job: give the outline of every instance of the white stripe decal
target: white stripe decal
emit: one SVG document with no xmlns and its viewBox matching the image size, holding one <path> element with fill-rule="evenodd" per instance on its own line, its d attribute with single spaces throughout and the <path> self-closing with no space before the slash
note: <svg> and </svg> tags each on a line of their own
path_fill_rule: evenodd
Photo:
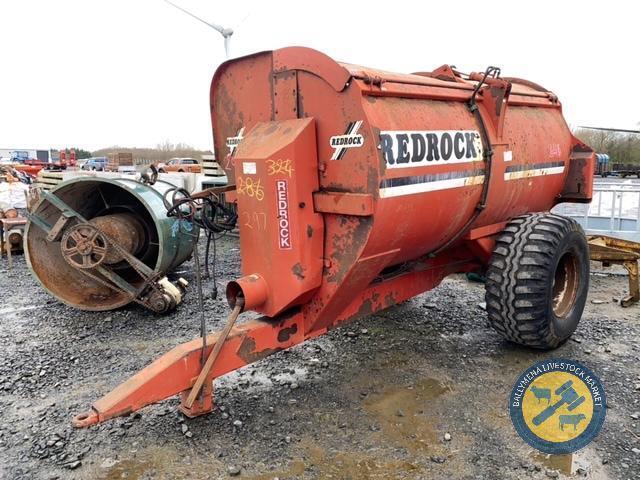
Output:
<svg viewBox="0 0 640 480">
<path fill-rule="evenodd" d="M 484 180 L 484 175 L 478 175 L 478 176 L 450 179 L 407 185 L 396 186 L 380 188 L 380 198 L 386 198 L 435 191 L 462 187 L 482 184 Z"/>
<path fill-rule="evenodd" d="M 504 180 L 514 180 L 531 177 L 549 175 L 560 174 L 564 172 L 564 166 L 558 166 L 560 167 L 543 168 L 527 170 L 508 172 L 504 173 Z"/>
</svg>

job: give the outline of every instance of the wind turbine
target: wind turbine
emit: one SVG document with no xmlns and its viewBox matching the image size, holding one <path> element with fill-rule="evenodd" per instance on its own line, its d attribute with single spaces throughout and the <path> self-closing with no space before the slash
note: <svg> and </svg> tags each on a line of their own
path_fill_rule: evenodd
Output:
<svg viewBox="0 0 640 480">
<path fill-rule="evenodd" d="M 168 0 L 163 0 L 172 6 L 204 24 L 212 28 L 218 32 L 223 36 L 224 40 L 224 45 L 226 58 L 228 59 L 230 54 L 230 38 L 234 33 L 233 29 L 223 27 L 217 24 L 210 23 L 200 18 L 194 14 Z"/>
</svg>

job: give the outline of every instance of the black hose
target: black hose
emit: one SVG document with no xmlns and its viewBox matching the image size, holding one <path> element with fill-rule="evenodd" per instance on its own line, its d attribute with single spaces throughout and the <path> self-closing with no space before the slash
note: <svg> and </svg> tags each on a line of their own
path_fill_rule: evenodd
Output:
<svg viewBox="0 0 640 480">
<path fill-rule="evenodd" d="M 483 187 L 479 201 L 475 207 L 474 212 L 464 225 L 454 236 L 442 245 L 427 255 L 428 258 L 432 258 L 448 248 L 456 242 L 465 234 L 481 213 L 485 209 L 489 191 L 492 169 L 493 149 L 485 123 L 479 110 L 476 101 L 477 94 L 489 75 L 499 76 L 500 72 L 499 68 L 490 66 L 485 71 L 482 79 L 476 86 L 467 104 L 468 108 L 475 118 L 480 130 L 483 147 L 483 154 L 485 162 Z"/>
<path fill-rule="evenodd" d="M 211 278 L 213 283 L 212 292 L 212 298 L 217 299 L 218 294 L 216 264 L 217 248 L 216 241 L 228 232 L 235 228 L 237 221 L 237 213 L 215 197 L 194 198 L 183 188 L 174 187 L 167 190 L 163 196 L 163 201 L 167 211 L 167 216 L 177 218 L 180 222 L 185 221 L 193 223 L 206 233 L 207 240 L 205 250 L 204 274 L 206 278 Z M 213 259 L 210 264 L 209 259 L 212 242 L 213 244 Z M 196 260 L 199 273 L 199 258 Z M 211 271 L 208 269 L 211 264 Z M 196 248 L 196 256 L 198 251 Z"/>
</svg>

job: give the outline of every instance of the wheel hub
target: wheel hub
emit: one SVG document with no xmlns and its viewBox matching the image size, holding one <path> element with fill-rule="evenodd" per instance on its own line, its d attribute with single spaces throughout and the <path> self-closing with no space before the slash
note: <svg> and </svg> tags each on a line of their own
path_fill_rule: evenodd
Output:
<svg viewBox="0 0 640 480">
<path fill-rule="evenodd" d="M 561 257 L 555 272 L 552 289 L 552 295 L 553 301 L 552 306 L 554 314 L 559 318 L 566 317 L 570 312 L 575 302 L 580 281 L 579 280 L 577 259 L 573 253 L 567 252 Z"/>
</svg>

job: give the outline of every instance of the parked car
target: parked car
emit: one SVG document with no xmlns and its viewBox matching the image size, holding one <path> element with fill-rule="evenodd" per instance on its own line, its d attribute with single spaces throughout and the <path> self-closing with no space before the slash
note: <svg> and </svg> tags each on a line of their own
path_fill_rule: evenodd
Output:
<svg viewBox="0 0 640 480">
<path fill-rule="evenodd" d="M 166 164 L 162 163 L 159 164 L 158 169 L 160 173 L 176 172 L 180 172 L 201 173 L 202 167 L 198 160 L 191 158 L 171 158 Z"/>
<path fill-rule="evenodd" d="M 82 170 L 103 171 L 105 170 L 107 162 L 107 157 L 92 157 L 87 160 L 81 167 Z"/>
</svg>

